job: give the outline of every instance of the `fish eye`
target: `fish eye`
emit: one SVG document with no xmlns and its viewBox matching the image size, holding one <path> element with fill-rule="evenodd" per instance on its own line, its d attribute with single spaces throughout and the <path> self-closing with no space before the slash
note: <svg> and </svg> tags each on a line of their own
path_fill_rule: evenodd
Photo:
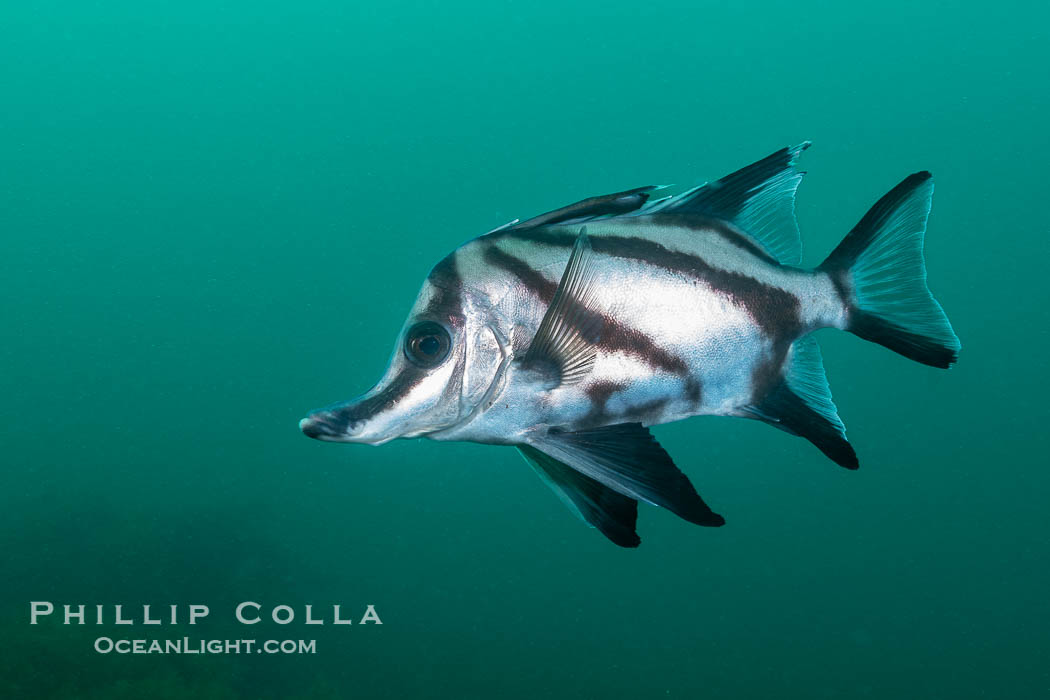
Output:
<svg viewBox="0 0 1050 700">
<path fill-rule="evenodd" d="M 440 364 L 448 357 L 451 347 L 451 338 L 447 330 L 440 324 L 430 321 L 425 321 L 416 324 L 409 329 L 405 342 L 405 354 L 410 361 L 423 368 L 432 368 Z"/>
</svg>

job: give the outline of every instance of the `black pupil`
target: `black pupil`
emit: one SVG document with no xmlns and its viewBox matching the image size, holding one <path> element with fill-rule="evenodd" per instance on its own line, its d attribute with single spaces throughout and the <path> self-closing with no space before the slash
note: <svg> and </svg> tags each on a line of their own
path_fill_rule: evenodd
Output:
<svg viewBox="0 0 1050 700">
<path fill-rule="evenodd" d="M 423 368 L 433 368 L 442 363 L 449 355 L 451 343 L 451 339 L 446 329 L 439 324 L 431 321 L 423 321 L 415 325 L 409 330 L 405 343 L 405 353 L 408 359 Z"/>
<path fill-rule="evenodd" d="M 419 348 L 422 353 L 428 356 L 434 356 L 440 349 L 440 342 L 434 335 L 429 335 L 422 338 L 419 342 Z"/>
</svg>

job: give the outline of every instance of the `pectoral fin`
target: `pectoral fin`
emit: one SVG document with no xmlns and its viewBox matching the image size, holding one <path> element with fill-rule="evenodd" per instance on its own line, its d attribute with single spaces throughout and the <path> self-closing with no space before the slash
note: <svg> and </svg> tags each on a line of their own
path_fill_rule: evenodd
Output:
<svg viewBox="0 0 1050 700">
<path fill-rule="evenodd" d="M 634 548 L 641 543 L 635 530 L 637 515 L 637 501 L 618 493 L 535 448 L 528 445 L 521 445 L 517 447 L 521 454 L 575 515 L 592 527 L 596 528 L 610 540 L 621 547 Z"/>
<path fill-rule="evenodd" d="M 671 458 L 646 428 L 636 422 L 574 432 L 559 432 L 553 430 L 533 444 L 539 451 L 623 495 L 667 508 L 685 520 L 704 526 L 721 526 L 726 521 L 705 504 L 688 479 L 674 464 Z"/>
<path fill-rule="evenodd" d="M 593 253 L 585 230 L 581 230 L 553 298 L 530 345 L 521 360 L 521 368 L 547 374 L 555 386 L 577 383 L 591 371 L 596 357 L 596 343 L 603 327 L 602 317 L 590 309 L 594 277 L 591 262 Z"/>
</svg>

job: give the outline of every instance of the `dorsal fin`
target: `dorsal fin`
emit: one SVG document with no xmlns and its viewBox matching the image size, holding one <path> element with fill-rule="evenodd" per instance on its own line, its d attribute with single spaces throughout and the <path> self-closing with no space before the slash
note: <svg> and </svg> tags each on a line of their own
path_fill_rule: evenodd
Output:
<svg viewBox="0 0 1050 700">
<path fill-rule="evenodd" d="M 795 191 L 804 173 L 795 169 L 795 162 L 799 154 L 809 146 L 808 141 L 794 147 L 782 149 L 713 183 L 709 183 L 653 204 L 639 211 L 638 215 L 664 213 L 685 216 L 692 214 L 721 219 L 732 223 L 752 237 L 782 264 L 797 265 L 801 258 L 801 241 L 794 210 Z"/>
<path fill-rule="evenodd" d="M 809 440 L 827 456 L 841 466 L 851 469 L 859 467 L 856 454 L 846 438 L 844 425 L 838 415 L 826 377 L 819 348 L 815 339 L 808 336 L 794 342 L 789 364 L 783 378 L 756 404 L 745 409 L 753 416 L 785 431 Z"/>
<path fill-rule="evenodd" d="M 658 189 L 658 186 L 645 186 L 616 193 L 588 198 L 575 203 L 509 226 L 514 229 L 521 229 L 568 222 L 578 223 L 599 217 L 624 214 L 639 209 L 645 204 L 653 190 Z"/>
</svg>

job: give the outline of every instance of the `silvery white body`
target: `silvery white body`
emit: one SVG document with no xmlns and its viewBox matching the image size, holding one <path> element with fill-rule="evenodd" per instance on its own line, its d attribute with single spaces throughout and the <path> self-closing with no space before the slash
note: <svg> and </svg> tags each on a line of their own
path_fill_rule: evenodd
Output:
<svg viewBox="0 0 1050 700">
<path fill-rule="evenodd" d="M 528 376 L 516 376 L 512 365 L 488 408 L 463 423 L 430 435 L 436 439 L 515 444 L 553 425 L 575 429 L 628 422 L 656 425 L 699 415 L 739 415 L 753 400 L 760 370 L 773 362 L 778 368 L 789 358 L 776 354 L 778 341 L 790 342 L 819 327 L 843 327 L 846 310 L 827 274 L 774 264 L 733 243 L 715 231 L 683 229 L 640 217 L 626 221 L 593 222 L 584 225 L 594 247 L 597 311 L 644 336 L 645 344 L 611 348 L 599 343 L 593 372 L 581 383 L 544 389 Z M 568 261 L 570 249 L 533 242 L 526 232 L 518 236 L 496 234 L 469 242 L 454 253 L 459 270 L 473 270 L 462 292 L 471 299 L 471 307 L 486 317 L 486 333 L 500 333 L 512 355 L 522 354 L 535 334 L 550 298 L 542 292 L 556 287 Z M 699 272 L 686 272 L 698 258 L 716 269 L 741 274 L 798 299 L 803 323 L 783 329 L 792 337 L 773 337 L 755 321 L 747 304 Z M 642 260 L 600 252 L 602 239 L 621 239 L 635 237 L 651 241 L 680 256 L 680 269 L 670 269 Z M 514 275 L 512 267 L 491 264 L 493 248 L 524 263 L 549 283 L 541 289 Z M 471 368 L 480 374 L 469 382 L 476 386 L 493 380 L 491 363 L 476 363 Z M 647 348 L 655 345 L 683 364 L 655 361 Z M 544 233 L 572 237 L 582 226 L 556 227 Z M 424 289 L 422 308 L 430 295 Z"/>
</svg>

